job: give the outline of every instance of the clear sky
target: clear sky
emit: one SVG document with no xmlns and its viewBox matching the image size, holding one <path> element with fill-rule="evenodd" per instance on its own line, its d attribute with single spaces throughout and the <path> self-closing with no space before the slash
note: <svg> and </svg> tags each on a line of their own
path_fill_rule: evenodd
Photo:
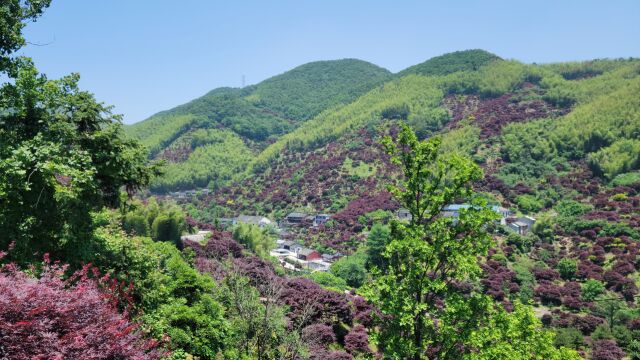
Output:
<svg viewBox="0 0 640 360">
<path fill-rule="evenodd" d="M 29 42 L 48 45 L 26 47 L 21 54 L 33 57 L 38 67 L 52 79 L 73 72 L 80 72 L 82 88 L 95 92 L 97 99 L 116 106 L 116 112 L 124 114 L 126 123 L 140 121 L 153 114 L 188 101 L 220 86 L 241 86 L 244 74 L 247 86 L 310 61 L 359 57 L 395 72 L 437 55 L 456 50 L 482 48 L 503 57 L 528 62 L 547 62 L 640 56 L 640 0 L 590 0 L 480 1 L 444 0 L 438 1 L 312 0 L 199 0 L 53 0 L 53 4 L 39 21 L 29 25 L 25 32 Z"/>
</svg>

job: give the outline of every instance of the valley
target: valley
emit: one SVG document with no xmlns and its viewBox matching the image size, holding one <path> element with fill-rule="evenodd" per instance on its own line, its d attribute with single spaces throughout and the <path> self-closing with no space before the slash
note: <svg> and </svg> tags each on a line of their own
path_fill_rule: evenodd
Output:
<svg viewBox="0 0 640 360">
<path fill-rule="evenodd" d="M 574 49 L 587 30 L 574 25 L 596 17 L 607 46 L 597 48 L 599 37 L 589 36 L 589 54 L 607 53 L 626 38 L 608 38 L 626 22 L 607 23 L 602 9 L 583 4 L 566 17 L 560 4 L 552 4 L 563 23 L 531 6 L 526 16 L 543 19 L 549 30 L 543 47 L 523 34 L 524 23 L 509 27 L 513 40 L 497 27 L 515 21 L 505 4 L 490 15 L 502 21 L 479 26 L 476 17 L 492 5 L 439 12 L 404 3 L 400 17 L 395 6 L 334 6 L 332 15 L 315 16 L 312 4 L 251 4 L 193 2 L 187 10 L 172 3 L 96 3 L 76 17 L 84 3 L 8 0 L 0 11 L 0 359 L 331 360 L 411 359 L 416 360 L 640 360 L 640 58 L 629 57 L 541 63 L 525 62 L 480 49 L 452 51 L 451 47 L 499 39 L 527 59 L 585 58 Z M 241 70 L 243 88 L 217 87 L 188 102 L 127 125 L 129 115 L 157 109 L 160 92 L 195 90 L 194 77 L 206 84 L 227 84 Z M 357 58 L 307 62 L 321 53 L 374 58 L 393 65 L 394 71 Z M 124 116 L 80 86 L 89 83 L 130 111 Z M 25 53 L 48 54 L 44 66 L 59 79 L 45 75 Z M 266 70 L 304 63 L 273 77 L 262 76 Z M 263 81 L 246 86 L 243 66 Z M 65 67 L 69 63 L 89 73 L 85 80 Z M 133 105 L 122 98 L 133 91 L 140 96 Z M 50 32 L 30 33 L 37 22 Z M 62 40 L 39 44 L 55 32 Z M 118 23 L 91 20 L 94 13 Z M 557 35 L 563 48 L 549 46 Z M 413 34 L 440 21 L 442 26 Z M 536 22 L 536 37 L 546 33 Z"/>
</svg>

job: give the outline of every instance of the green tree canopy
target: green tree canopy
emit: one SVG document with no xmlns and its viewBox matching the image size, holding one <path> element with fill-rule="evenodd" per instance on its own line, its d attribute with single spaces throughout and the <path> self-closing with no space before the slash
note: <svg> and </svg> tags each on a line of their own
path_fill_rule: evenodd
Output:
<svg viewBox="0 0 640 360">
<path fill-rule="evenodd" d="M 379 330 L 374 336 L 387 358 L 418 359 L 430 358 L 447 359 L 498 359 L 515 354 L 524 359 L 539 358 L 578 358 L 576 354 L 563 350 L 561 355 L 553 346 L 553 335 L 540 330 L 540 324 L 529 309 L 516 304 L 516 311 L 510 314 L 483 294 L 477 282 L 480 271 L 478 257 L 486 255 L 492 240 L 485 226 L 496 219 L 496 215 L 489 209 L 481 198 L 472 196 L 471 184 L 482 177 L 481 169 L 470 160 L 455 154 L 445 157 L 439 153 L 440 138 L 432 138 L 426 141 L 419 141 L 409 126 L 403 125 L 395 141 L 390 138 L 384 139 L 384 145 L 393 162 L 401 168 L 404 174 L 398 185 L 388 187 L 401 204 L 410 211 L 412 218 L 410 223 L 393 222 L 390 242 L 384 254 L 388 262 L 387 268 L 374 270 L 373 280 L 364 290 L 365 296 L 378 306 L 383 315 L 379 322 Z M 457 218 L 440 216 L 442 207 L 463 199 L 471 199 L 471 207 L 462 210 Z"/>
<path fill-rule="evenodd" d="M 233 238 L 237 241 L 253 251 L 258 255 L 262 257 L 268 257 L 271 250 L 275 248 L 275 239 L 267 228 L 263 229 L 255 225 L 241 223 L 234 228 L 233 233 Z"/>
<path fill-rule="evenodd" d="M 111 109 L 96 101 L 91 93 L 78 89 L 79 76 L 75 74 L 56 80 L 49 80 L 38 72 L 31 62 L 25 60 L 19 65 L 14 83 L 5 83 L 0 89 L 0 196 L 2 203 L 0 210 L 0 230 L 3 234 L 0 246 L 5 247 L 10 241 L 16 241 L 15 255 L 32 256 L 34 252 L 73 253 L 78 260 L 91 251 L 81 240 L 87 238 L 91 230 L 89 213 L 104 206 L 117 207 L 121 201 L 120 189 L 125 188 L 130 194 L 148 183 L 156 168 L 148 166 L 143 147 L 124 136 L 120 117 L 111 113 Z"/>
<path fill-rule="evenodd" d="M 51 0 L 4 0 L 0 9 L 0 73 L 7 72 L 14 74 L 17 64 L 10 56 L 26 44 L 22 31 L 28 21 L 35 21 L 50 4 Z"/>
<path fill-rule="evenodd" d="M 383 253 L 390 239 L 390 227 L 377 223 L 372 226 L 366 242 L 367 248 L 366 252 L 367 256 L 366 264 L 368 268 L 377 267 L 382 268 L 386 263 Z"/>
</svg>

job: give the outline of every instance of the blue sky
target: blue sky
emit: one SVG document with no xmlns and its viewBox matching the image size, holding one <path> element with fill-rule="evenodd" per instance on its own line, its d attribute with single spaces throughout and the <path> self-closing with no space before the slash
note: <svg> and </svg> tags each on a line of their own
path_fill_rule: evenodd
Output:
<svg viewBox="0 0 640 360">
<path fill-rule="evenodd" d="M 394 72 L 446 52 L 474 48 L 486 49 L 502 57 L 528 62 L 547 62 L 640 56 L 640 0 L 607 0 L 468 1 L 456 0 L 441 1 L 315 0 L 196 1 L 142 0 L 53 0 L 53 4 L 39 21 L 28 26 L 25 33 L 29 42 L 48 45 L 25 47 L 20 54 L 33 57 L 40 69 L 53 79 L 71 72 L 80 72 L 82 87 L 95 93 L 98 99 L 115 106 L 116 113 L 124 114 L 126 123 L 140 121 L 153 114 L 188 101 L 220 86 L 240 86 L 244 74 L 247 86 L 310 61 L 345 58 L 357 58 L 369 61 Z"/>
</svg>

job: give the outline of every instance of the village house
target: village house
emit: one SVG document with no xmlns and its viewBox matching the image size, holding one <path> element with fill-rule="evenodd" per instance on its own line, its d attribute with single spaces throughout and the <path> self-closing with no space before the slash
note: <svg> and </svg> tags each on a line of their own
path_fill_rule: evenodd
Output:
<svg viewBox="0 0 640 360">
<path fill-rule="evenodd" d="M 224 228 L 228 228 L 226 227 L 232 226 L 236 224 L 236 218 L 218 218 L 216 219 L 218 223 L 218 224 L 222 226 Z"/>
<path fill-rule="evenodd" d="M 313 221 L 313 226 L 318 226 L 325 223 L 329 220 L 330 220 L 331 216 L 327 214 L 316 214 Z"/>
<path fill-rule="evenodd" d="M 331 263 L 325 261 L 319 260 L 312 260 L 314 261 L 310 261 L 307 263 L 307 267 L 309 270 L 316 271 L 320 271 L 325 272 L 329 271 L 330 267 L 331 267 Z"/>
<path fill-rule="evenodd" d="M 281 248 L 276 248 L 278 249 L 271 250 L 270 253 L 271 256 L 276 257 L 280 259 L 282 259 L 284 258 L 292 255 L 292 253 L 288 250 Z"/>
<path fill-rule="evenodd" d="M 451 217 L 458 218 L 462 209 L 467 209 L 472 206 L 468 204 L 450 204 L 443 207 L 441 214 L 445 217 Z M 500 216 L 499 222 L 504 225 L 506 224 L 506 220 L 510 215 L 511 213 L 509 209 L 499 206 L 495 205 L 490 208 Z"/>
<path fill-rule="evenodd" d="M 203 242 L 205 238 L 204 235 L 198 234 L 190 234 L 188 235 L 184 235 L 180 237 L 181 241 L 186 241 Z"/>
<path fill-rule="evenodd" d="M 210 235 L 212 231 L 200 231 L 196 234 L 192 234 L 186 235 L 181 236 L 180 238 L 182 242 L 187 241 L 192 241 L 201 243 L 205 241 Z"/>
<path fill-rule="evenodd" d="M 412 216 L 409 210 L 405 208 L 401 208 L 396 212 L 396 216 L 399 221 L 410 221 L 412 220 Z"/>
<path fill-rule="evenodd" d="M 339 252 L 334 253 L 336 254 L 321 254 L 323 261 L 329 262 L 333 262 L 344 256 L 345 255 Z"/>
<path fill-rule="evenodd" d="M 524 216 L 516 219 L 508 223 L 508 227 L 515 232 L 520 235 L 524 235 L 531 230 L 537 219 L 528 216 Z"/>
<path fill-rule="evenodd" d="M 291 250 L 292 248 L 295 244 L 295 242 L 291 241 L 282 241 L 279 245 L 277 240 L 277 246 L 278 244 L 280 248 L 288 250 Z"/>
<path fill-rule="evenodd" d="M 511 214 L 510 210 L 506 208 L 499 206 L 492 206 L 492 210 L 499 214 L 500 216 L 500 224 L 502 225 L 506 225 L 506 220 Z"/>
<path fill-rule="evenodd" d="M 170 196 L 176 199 L 186 199 L 186 192 L 182 191 L 177 191 L 179 192 L 173 192 L 169 193 L 169 197 Z"/>
<path fill-rule="evenodd" d="M 297 257 L 302 260 L 309 261 L 315 260 L 319 260 L 322 258 L 321 257 L 320 253 L 315 250 L 307 248 L 300 248 L 297 252 Z"/>
<path fill-rule="evenodd" d="M 471 205 L 467 204 L 451 204 L 444 206 L 442 209 L 442 216 L 447 217 L 452 217 L 456 218 L 460 216 L 460 211 L 463 209 L 467 209 L 471 207 Z"/>
<path fill-rule="evenodd" d="M 240 223 L 256 225 L 260 227 L 262 227 L 267 226 L 272 224 L 272 221 L 266 217 L 258 216 L 239 215 L 239 216 L 235 218 L 235 222 L 234 224 Z"/>
<path fill-rule="evenodd" d="M 307 215 L 303 213 L 292 212 L 286 216 L 286 220 L 288 223 L 295 224 L 299 224 L 303 223 Z"/>
</svg>

